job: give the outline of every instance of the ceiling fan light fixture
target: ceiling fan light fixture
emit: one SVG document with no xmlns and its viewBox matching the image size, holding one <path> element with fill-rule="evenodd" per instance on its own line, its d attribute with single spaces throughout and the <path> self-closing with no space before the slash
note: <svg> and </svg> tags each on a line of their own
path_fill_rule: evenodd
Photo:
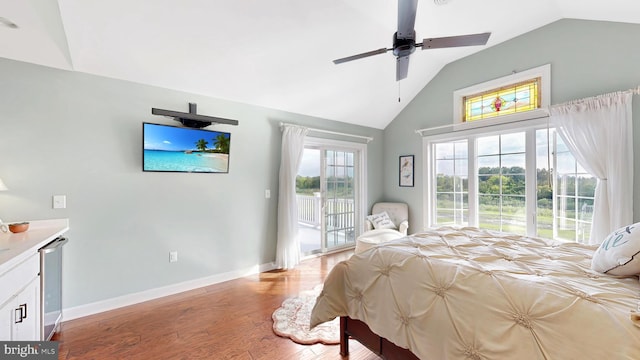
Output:
<svg viewBox="0 0 640 360">
<path fill-rule="evenodd" d="M 393 54 L 398 57 L 403 57 L 409 55 L 415 51 L 415 33 L 414 31 L 412 37 L 404 38 L 399 38 L 397 31 L 393 38 Z"/>
</svg>

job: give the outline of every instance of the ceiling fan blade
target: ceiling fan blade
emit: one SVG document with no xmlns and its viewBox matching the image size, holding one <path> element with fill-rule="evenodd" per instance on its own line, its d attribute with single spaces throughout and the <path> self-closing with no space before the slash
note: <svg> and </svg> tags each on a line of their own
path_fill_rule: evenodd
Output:
<svg viewBox="0 0 640 360">
<path fill-rule="evenodd" d="M 408 73 L 409 63 L 409 55 L 406 56 L 397 58 L 396 69 L 396 81 L 399 81 L 407 77 Z"/>
<path fill-rule="evenodd" d="M 415 38 L 415 34 L 414 30 L 417 7 L 418 0 L 398 0 L 398 24 L 397 37 L 401 39 L 411 38 Z"/>
<path fill-rule="evenodd" d="M 391 49 L 382 48 L 377 50 L 376 50 L 354 55 L 347 57 L 334 60 L 333 59 L 334 64 L 340 64 L 346 62 L 363 58 L 371 56 L 385 53 L 390 50 L 393 50 Z"/>
<path fill-rule="evenodd" d="M 459 47 L 464 46 L 485 45 L 490 37 L 491 32 L 484 33 L 467 35 L 435 38 L 427 38 L 423 40 L 422 44 L 416 44 L 416 47 L 421 46 L 422 50 L 440 48 Z"/>
</svg>

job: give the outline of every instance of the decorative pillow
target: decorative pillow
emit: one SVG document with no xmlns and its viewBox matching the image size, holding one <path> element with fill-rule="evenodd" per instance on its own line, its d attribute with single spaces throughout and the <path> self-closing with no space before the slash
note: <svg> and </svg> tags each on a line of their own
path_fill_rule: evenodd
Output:
<svg viewBox="0 0 640 360">
<path fill-rule="evenodd" d="M 591 268 L 596 271 L 610 274 L 623 276 L 640 274 L 640 223 L 636 223 L 619 229 L 611 233 L 602 243 L 593 256 L 592 261 Z"/>
<path fill-rule="evenodd" d="M 367 216 L 367 218 L 373 225 L 375 229 L 398 229 L 395 225 L 391 220 L 388 215 L 386 211 L 384 211 L 384 212 Z"/>
</svg>

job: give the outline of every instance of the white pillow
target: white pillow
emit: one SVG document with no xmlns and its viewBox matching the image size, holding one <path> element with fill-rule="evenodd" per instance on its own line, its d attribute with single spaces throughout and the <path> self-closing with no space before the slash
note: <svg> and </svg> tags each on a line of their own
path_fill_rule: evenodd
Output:
<svg viewBox="0 0 640 360">
<path fill-rule="evenodd" d="M 596 271 L 609 274 L 626 276 L 627 275 L 635 275 L 640 274 L 640 223 L 636 223 L 619 229 L 611 233 L 602 243 L 593 255 L 591 268 Z"/>
<path fill-rule="evenodd" d="M 398 229 L 395 225 L 391 220 L 388 215 L 386 211 L 384 211 L 384 212 L 367 216 L 367 218 L 373 225 L 375 229 Z"/>
</svg>

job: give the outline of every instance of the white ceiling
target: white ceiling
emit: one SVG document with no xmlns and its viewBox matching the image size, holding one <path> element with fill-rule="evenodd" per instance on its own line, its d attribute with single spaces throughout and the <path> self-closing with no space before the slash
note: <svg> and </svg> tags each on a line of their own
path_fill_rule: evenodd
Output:
<svg viewBox="0 0 640 360">
<path fill-rule="evenodd" d="M 381 129 L 387 126 L 419 91 L 448 63 L 562 18 L 571 18 L 640 23 L 640 1 L 636 0 L 450 0 L 443 5 L 435 5 L 443 0 L 420 0 L 415 28 L 418 38 L 449 36 L 490 31 L 492 35 L 486 46 L 421 51 L 412 53 L 408 79 L 395 82 L 395 59 L 391 52 L 335 66 L 331 60 L 385 47 L 392 48 L 392 36 L 396 29 L 397 0 L 333 0 L 311 1 L 289 0 L 40 0 L 0 0 L 0 17 L 16 24 L 19 28 L 12 28 L 0 22 L 0 57 L 147 84 Z"/>
</svg>

